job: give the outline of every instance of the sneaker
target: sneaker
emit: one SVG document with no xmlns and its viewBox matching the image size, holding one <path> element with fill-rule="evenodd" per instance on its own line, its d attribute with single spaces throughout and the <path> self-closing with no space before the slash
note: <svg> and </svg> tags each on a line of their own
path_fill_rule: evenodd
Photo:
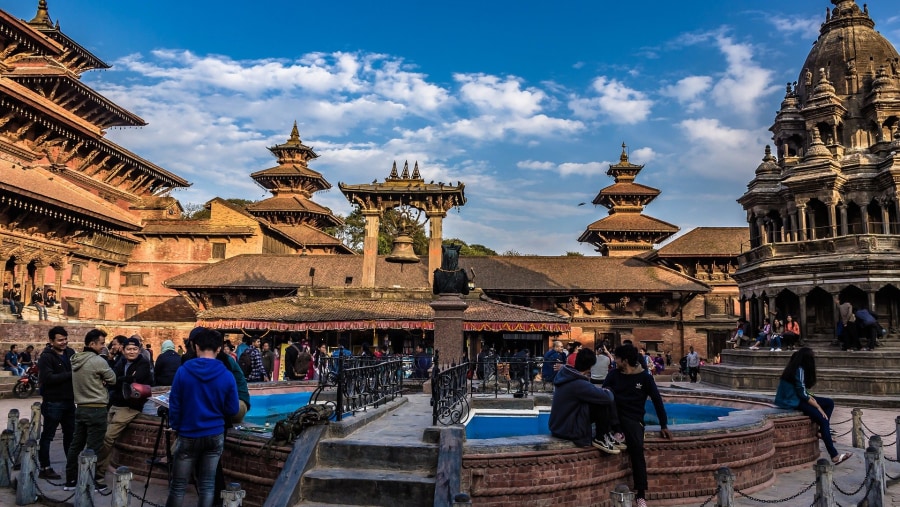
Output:
<svg viewBox="0 0 900 507">
<path fill-rule="evenodd" d="M 775 348 L 773 347 L 769 349 L 771 350 L 769 351 L 775 351 Z"/>
<path fill-rule="evenodd" d="M 592 446 L 600 450 L 609 454 L 618 454 L 621 452 L 614 447 L 612 443 L 604 436 L 604 438 L 594 438 L 592 441 Z"/>
<path fill-rule="evenodd" d="M 63 490 L 66 491 L 74 491 L 77 486 L 77 482 L 75 481 L 67 481 L 64 485 Z"/>
<path fill-rule="evenodd" d="M 637 498 L 635 502 L 635 507 L 647 507 L 647 503 L 645 499 L 643 498 Z"/>
<path fill-rule="evenodd" d="M 783 350 L 781 348 L 777 348 L 776 347 L 775 351 L 779 352 Z"/>
<path fill-rule="evenodd" d="M 611 442 L 616 449 L 622 450 L 626 450 L 627 448 L 624 435 L 619 432 L 615 433 L 611 433 L 608 435 Z"/>
<path fill-rule="evenodd" d="M 50 467 L 42 468 L 37 476 L 41 479 L 56 480 L 63 478 Z"/>
<path fill-rule="evenodd" d="M 105 494 L 109 492 L 109 488 L 105 483 L 101 482 L 95 482 L 94 485 L 94 490 L 96 493 Z"/>
</svg>

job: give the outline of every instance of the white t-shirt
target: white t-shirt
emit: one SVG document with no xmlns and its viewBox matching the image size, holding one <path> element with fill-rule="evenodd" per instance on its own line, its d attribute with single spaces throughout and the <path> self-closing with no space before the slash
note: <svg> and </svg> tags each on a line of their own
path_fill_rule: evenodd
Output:
<svg viewBox="0 0 900 507">
<path fill-rule="evenodd" d="M 604 354 L 598 354 L 596 363 L 591 369 L 590 374 L 592 380 L 604 380 L 608 373 L 610 364 L 610 360 L 608 356 Z"/>
</svg>

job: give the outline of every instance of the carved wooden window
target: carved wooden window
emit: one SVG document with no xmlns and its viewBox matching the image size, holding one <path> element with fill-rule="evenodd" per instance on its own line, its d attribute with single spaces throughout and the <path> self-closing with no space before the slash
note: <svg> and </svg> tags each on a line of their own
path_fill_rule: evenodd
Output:
<svg viewBox="0 0 900 507">
<path fill-rule="evenodd" d="M 98 306 L 98 320 L 105 320 L 107 319 L 106 314 L 108 305 L 105 303 L 99 303 Z"/>
<path fill-rule="evenodd" d="M 134 319 L 138 313 L 138 304 L 125 304 L 124 307 L 124 317 L 125 321 Z"/>
<path fill-rule="evenodd" d="M 145 286 L 146 277 L 147 273 L 123 273 L 124 279 L 124 286 L 129 287 L 136 287 Z"/>
<path fill-rule="evenodd" d="M 110 288 L 110 274 L 112 270 L 108 268 L 101 267 L 99 270 L 99 274 L 98 287 L 105 288 Z"/>
<path fill-rule="evenodd" d="M 66 316 L 72 318 L 79 318 L 82 304 L 83 300 L 79 298 L 66 298 Z"/>
<path fill-rule="evenodd" d="M 75 283 L 82 283 L 82 275 L 84 264 L 73 263 L 71 265 L 71 269 L 70 282 Z"/>
<path fill-rule="evenodd" d="M 226 243 L 212 243 L 212 250 L 211 259 L 225 259 L 226 251 Z"/>
</svg>

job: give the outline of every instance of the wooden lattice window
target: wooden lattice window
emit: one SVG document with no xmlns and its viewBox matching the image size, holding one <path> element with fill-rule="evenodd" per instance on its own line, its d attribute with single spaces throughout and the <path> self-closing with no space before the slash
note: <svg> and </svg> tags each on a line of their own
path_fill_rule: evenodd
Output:
<svg viewBox="0 0 900 507">
<path fill-rule="evenodd" d="M 134 319 L 138 313 L 138 304 L 125 304 L 124 307 L 124 317 L 125 321 Z"/>
<path fill-rule="evenodd" d="M 211 257 L 214 259 L 225 259 L 226 253 L 226 243 L 212 243 L 212 252 Z"/>
</svg>

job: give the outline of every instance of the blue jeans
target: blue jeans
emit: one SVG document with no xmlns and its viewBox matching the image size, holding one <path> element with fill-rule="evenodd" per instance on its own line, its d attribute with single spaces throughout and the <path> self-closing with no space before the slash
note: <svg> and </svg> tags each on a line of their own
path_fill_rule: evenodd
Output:
<svg viewBox="0 0 900 507">
<path fill-rule="evenodd" d="M 169 490 L 166 507 L 182 507 L 186 487 L 194 467 L 198 464 L 197 486 L 199 499 L 198 507 L 212 507 L 215 494 L 215 474 L 218 463 L 224 448 L 224 432 L 217 435 L 198 438 L 190 438 L 179 436 L 176 440 Z"/>
<path fill-rule="evenodd" d="M 73 401 L 43 401 L 41 407 L 41 415 L 43 419 L 43 429 L 40 437 L 39 448 L 39 460 L 41 468 L 51 467 L 50 456 L 50 444 L 55 438 L 57 427 L 61 425 L 63 434 L 63 445 L 64 451 L 68 451 L 73 439 L 75 424 L 75 414 L 76 408 Z"/>
<path fill-rule="evenodd" d="M 832 399 L 815 395 L 815 400 L 825 413 L 827 417 L 823 417 L 822 413 L 816 408 L 807 402 L 801 401 L 797 408 L 806 415 L 819 426 L 819 433 L 829 455 L 833 458 L 839 454 L 834 445 L 830 430 L 830 421 L 834 408 L 834 403 Z"/>
<path fill-rule="evenodd" d="M 782 346 L 782 339 L 781 335 L 774 334 L 772 335 L 771 346 L 773 348 L 781 348 Z"/>
<path fill-rule="evenodd" d="M 48 313 L 46 307 L 42 305 L 38 304 L 33 304 L 32 306 L 36 309 L 39 317 L 39 320 L 48 320 Z"/>
<path fill-rule="evenodd" d="M 6 367 L 4 368 L 5 370 L 13 373 L 17 376 L 22 376 L 25 374 L 26 370 L 24 367 L 20 366 L 14 366 L 12 367 Z"/>
</svg>

